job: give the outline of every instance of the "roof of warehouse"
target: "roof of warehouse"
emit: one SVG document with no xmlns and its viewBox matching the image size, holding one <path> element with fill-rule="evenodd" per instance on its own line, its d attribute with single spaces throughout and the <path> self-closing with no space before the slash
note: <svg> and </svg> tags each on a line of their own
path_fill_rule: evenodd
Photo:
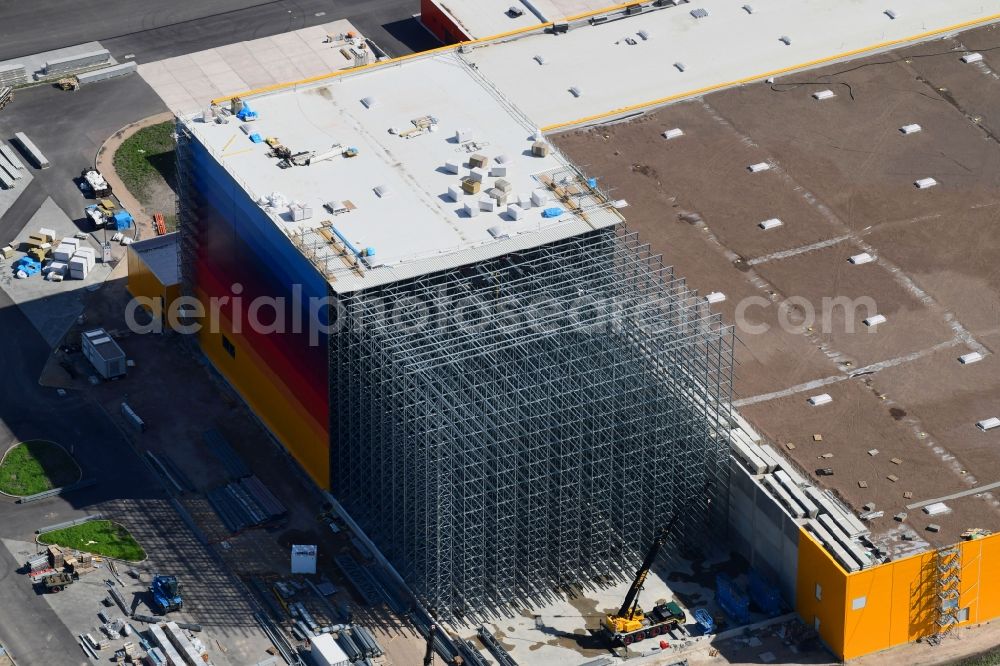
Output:
<svg viewBox="0 0 1000 666">
<path fill-rule="evenodd" d="M 537 25 L 544 21 L 557 21 L 564 18 L 607 8 L 615 3 L 606 0 L 518 0 L 434 0 L 436 5 L 450 16 L 472 39 L 479 39 L 501 34 L 509 31 Z M 513 7 L 522 11 L 519 17 L 508 14 L 508 10 Z M 541 17 L 531 10 L 532 6 Z"/>
<path fill-rule="evenodd" d="M 178 256 L 179 248 L 178 244 L 179 236 L 176 232 L 157 237 L 146 239 L 129 245 L 129 251 L 137 253 L 163 286 L 170 286 L 178 284 L 180 280 Z"/>
<path fill-rule="evenodd" d="M 732 0 L 703 0 L 652 11 L 648 6 L 639 14 L 623 18 L 619 11 L 608 22 L 591 26 L 586 19 L 573 24 L 569 33 L 555 35 L 539 31 L 503 41 L 478 45 L 465 57 L 541 128 L 562 124 L 674 96 L 691 96 L 709 87 L 763 77 L 779 70 L 815 65 L 817 60 L 851 56 L 851 52 L 901 40 L 917 39 L 933 31 L 958 29 L 961 23 L 987 19 L 992 10 L 994 20 L 1000 18 L 996 7 L 978 0 L 952 0 L 946 3 L 898 3 L 893 19 L 887 14 L 888 4 L 882 0 L 857 0 L 848 3 L 825 0 L 747 0 L 752 14 Z M 696 19 L 690 11 L 701 8 L 709 15 Z M 536 55 L 544 59 L 544 66 L 535 60 Z M 578 87 L 579 98 L 569 91 Z"/>
<path fill-rule="evenodd" d="M 1000 106 L 1000 25 L 988 25 L 956 35 L 785 79 L 785 85 L 750 84 L 666 107 L 629 121 L 559 134 L 551 138 L 567 154 L 630 203 L 628 227 L 701 293 L 719 292 L 726 297 L 712 307 L 737 326 L 735 405 L 746 419 L 817 485 L 834 492 L 859 514 L 871 511 L 872 540 L 893 557 L 957 542 L 970 527 L 1000 531 L 1000 429 L 976 424 L 999 416 L 1000 281 L 996 269 L 1000 256 L 996 227 L 1000 205 L 1000 117 L 990 112 Z M 929 516 L 923 507 L 942 500 L 951 511 Z M 982 53 L 982 60 L 966 64 L 961 57 L 970 48 Z M 759 223 L 776 217 L 783 225 L 765 231 Z M 919 190 L 914 182 L 930 176 L 937 185 Z M 818 101 L 812 93 L 829 88 L 836 96 Z M 864 325 L 874 313 L 886 318 L 876 326 Z M 684 133 L 668 140 L 663 133 L 676 127 Z M 772 168 L 754 173 L 747 167 L 763 163 Z"/>
<path fill-rule="evenodd" d="M 448 187 L 460 187 L 461 176 L 446 172 L 446 162 L 457 162 L 462 177 L 469 173 L 468 158 L 477 153 L 489 158 L 488 171 L 497 165 L 496 157 L 504 156 L 512 195 L 530 196 L 533 190 L 544 189 L 541 179 L 545 174 L 576 174 L 556 150 L 541 158 L 530 154 L 535 132 L 531 124 L 498 100 L 496 93 L 456 53 L 418 57 L 400 65 L 393 63 L 356 72 L 321 83 L 244 98 L 260 116 L 245 129 L 262 137 L 276 137 L 293 152 L 314 151 L 321 155 L 336 146 L 358 148 L 358 157 L 339 157 L 308 165 L 281 169 L 266 143 L 252 143 L 235 117 L 226 124 L 201 122 L 200 115 L 185 120 L 191 131 L 234 176 L 255 201 L 279 192 L 288 202 L 300 202 L 312 208 L 312 218 L 294 222 L 287 206 L 274 208 L 261 204 L 277 226 L 294 238 L 304 232 L 312 245 L 324 225 L 362 254 L 371 247 L 374 256 L 362 258 L 356 271 L 341 257 L 322 260 L 334 290 L 348 292 L 438 270 L 616 224 L 622 217 L 605 203 L 589 198 L 578 212 L 565 211 L 554 217 L 543 217 L 543 211 L 558 204 L 551 203 L 526 210 L 521 221 L 513 222 L 500 210 L 469 217 L 461 209 L 466 202 L 475 205 L 498 179 L 487 172 L 480 195 L 461 195 L 458 203 L 447 197 Z M 405 139 L 403 135 L 422 117 L 433 117 L 437 130 Z M 334 215 L 323 208 L 326 202 L 342 202 L 351 210 Z M 456 142 L 457 130 L 469 130 L 468 141 Z"/>
</svg>

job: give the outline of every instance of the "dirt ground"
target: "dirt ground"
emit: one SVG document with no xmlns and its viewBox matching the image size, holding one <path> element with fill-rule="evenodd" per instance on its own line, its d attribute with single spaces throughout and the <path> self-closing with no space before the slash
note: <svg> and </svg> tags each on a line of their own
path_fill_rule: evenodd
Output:
<svg viewBox="0 0 1000 666">
<path fill-rule="evenodd" d="M 906 553 L 913 547 L 898 541 L 901 531 L 912 530 L 932 544 L 954 543 L 967 527 L 1000 528 L 1000 505 L 989 491 L 949 502 L 953 513 L 932 518 L 905 506 L 1000 480 L 996 434 L 979 432 L 974 423 L 995 415 L 998 375 L 993 351 L 1000 329 L 1000 237 L 994 232 L 1000 217 L 1000 50 L 1000 29 L 991 25 L 962 35 L 778 80 L 735 88 L 667 107 L 626 122 L 556 135 L 553 142 L 616 197 L 628 200 L 627 224 L 702 294 L 721 290 L 727 301 L 715 306 L 738 333 L 734 387 L 741 412 L 808 472 L 830 466 L 835 475 L 818 479 L 857 510 L 870 503 L 886 514 L 871 525 L 890 552 Z M 964 65 L 955 49 L 984 49 L 984 62 Z M 956 359 L 971 350 L 985 355 L 979 364 L 963 365 Z M 833 403 L 811 408 L 806 398 L 828 392 Z M 826 88 L 837 93 L 833 99 L 817 102 L 810 93 Z M 886 316 L 886 323 L 870 328 L 861 321 L 875 313 Z M 847 259 L 866 251 L 877 259 L 854 266 Z M 937 179 L 937 186 L 918 190 L 913 182 L 926 177 Z M 757 223 L 780 218 L 784 226 L 765 231 Z M 666 141 L 661 133 L 678 126 L 685 134 Z M 919 122 L 921 132 L 904 136 L 901 126 Z M 747 167 L 762 161 L 773 167 L 754 174 Z M 840 298 L 858 307 L 831 306 L 828 298 Z M 939 534 L 925 531 L 931 521 L 941 526 Z M 901 526 L 891 516 L 908 513 Z"/>
</svg>

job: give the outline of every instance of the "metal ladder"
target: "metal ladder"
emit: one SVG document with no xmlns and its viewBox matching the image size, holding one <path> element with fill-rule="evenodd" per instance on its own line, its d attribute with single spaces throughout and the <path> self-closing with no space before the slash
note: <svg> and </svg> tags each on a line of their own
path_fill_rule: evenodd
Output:
<svg viewBox="0 0 1000 666">
<path fill-rule="evenodd" d="M 939 640 L 943 638 L 959 623 L 962 564 L 961 560 L 962 556 L 960 547 L 958 545 L 936 551 L 935 556 L 936 586 L 938 600 L 936 606 L 937 616 L 936 620 L 937 630 L 935 638 Z"/>
</svg>

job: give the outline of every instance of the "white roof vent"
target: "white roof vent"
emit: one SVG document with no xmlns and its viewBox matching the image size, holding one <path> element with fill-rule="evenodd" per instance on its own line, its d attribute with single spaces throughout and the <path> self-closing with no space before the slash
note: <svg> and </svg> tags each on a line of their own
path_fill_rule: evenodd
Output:
<svg viewBox="0 0 1000 666">
<path fill-rule="evenodd" d="M 390 194 L 390 189 L 385 185 L 379 185 L 374 188 L 374 191 L 378 197 L 383 198 Z"/>
<path fill-rule="evenodd" d="M 897 18 L 897 14 L 894 10 L 890 9 L 888 9 L 884 11 L 884 13 L 889 19 L 893 20 Z"/>
<path fill-rule="evenodd" d="M 770 218 L 759 223 L 758 225 L 762 230 L 768 230 L 782 226 L 783 222 L 778 218 Z"/>
<path fill-rule="evenodd" d="M 533 59 L 540 65 L 544 65 L 547 64 L 547 59 L 543 56 L 539 54 L 540 55 L 535 55 Z"/>
<path fill-rule="evenodd" d="M 981 61 L 983 60 L 983 56 L 979 53 L 971 53 L 961 57 L 962 62 L 969 64 Z"/>
<path fill-rule="evenodd" d="M 708 17 L 709 13 L 706 9 L 702 8 L 697 8 L 690 11 L 691 16 L 697 19 Z"/>
<path fill-rule="evenodd" d="M 676 62 L 675 61 L 674 66 L 678 71 L 683 72 L 687 69 L 684 63 L 680 62 Z"/>
<path fill-rule="evenodd" d="M 1000 418 L 996 417 L 991 417 L 991 418 L 977 422 L 976 425 L 979 429 L 985 432 L 995 428 L 1000 427 Z"/>
<path fill-rule="evenodd" d="M 900 128 L 900 132 L 906 135 L 917 133 L 921 131 L 922 127 L 918 124 L 906 124 Z"/>
<path fill-rule="evenodd" d="M 826 404 L 832 402 L 832 397 L 828 394 L 823 393 L 809 398 L 807 402 L 813 406 L 818 406 Z"/>
<path fill-rule="evenodd" d="M 748 14 L 752 14 L 754 13 L 754 9 L 751 5 L 747 4 L 746 4 L 742 6 L 742 9 L 748 13 Z"/>
<path fill-rule="evenodd" d="M 637 35 L 644 41 L 648 40 L 650 38 L 650 34 L 648 31 L 644 30 L 638 30 Z"/>
<path fill-rule="evenodd" d="M 918 180 L 914 182 L 914 186 L 919 189 L 927 189 L 933 187 L 939 183 L 932 177 L 926 177 Z"/>
<path fill-rule="evenodd" d="M 944 502 L 936 502 L 923 507 L 923 510 L 925 514 L 932 516 L 950 513 L 951 509 Z"/>
<path fill-rule="evenodd" d="M 569 88 L 569 92 L 575 97 L 579 98 L 582 94 L 581 90 L 576 86 L 574 86 Z"/>
<path fill-rule="evenodd" d="M 971 364 L 976 363 L 982 360 L 983 358 L 982 354 L 978 352 L 970 352 L 959 357 L 958 361 L 962 364 Z"/>
<path fill-rule="evenodd" d="M 664 138 L 668 139 L 672 139 L 684 136 L 683 130 L 679 128 L 674 128 L 666 131 L 662 134 Z"/>
<path fill-rule="evenodd" d="M 766 162 L 762 162 L 754 164 L 747 166 L 748 170 L 752 173 L 756 173 L 766 171 L 770 169 L 771 165 Z"/>
<path fill-rule="evenodd" d="M 377 100 L 373 97 L 368 96 L 361 99 L 361 102 L 365 107 L 369 109 L 373 108 L 377 104 Z"/>
<path fill-rule="evenodd" d="M 705 300 L 710 304 L 714 304 L 722 302 L 726 300 L 725 294 L 721 292 L 712 292 L 705 296 Z"/>
<path fill-rule="evenodd" d="M 859 265 L 864 264 L 872 262 L 874 258 L 870 253 L 865 252 L 855 255 L 851 256 L 848 260 L 850 264 Z"/>
<path fill-rule="evenodd" d="M 877 314 L 863 320 L 864 324 L 869 327 L 873 327 L 886 322 L 887 321 L 885 316 L 881 314 Z"/>
<path fill-rule="evenodd" d="M 812 97 L 815 99 L 820 101 L 830 99 L 835 97 L 837 95 L 831 90 L 827 89 L 813 93 Z"/>
<path fill-rule="evenodd" d="M 785 44 L 786 45 L 790 45 L 791 41 L 790 37 L 784 35 L 779 37 L 779 41 Z"/>
</svg>

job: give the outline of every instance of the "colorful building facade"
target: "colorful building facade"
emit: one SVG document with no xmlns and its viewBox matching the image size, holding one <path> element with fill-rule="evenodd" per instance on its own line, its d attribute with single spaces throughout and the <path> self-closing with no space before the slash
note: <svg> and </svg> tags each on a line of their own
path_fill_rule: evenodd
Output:
<svg viewBox="0 0 1000 666">
<path fill-rule="evenodd" d="M 814 627 L 828 647 L 841 659 L 848 660 L 947 631 L 953 628 L 981 623 L 1000 617 L 1000 534 L 961 543 L 949 548 L 924 552 L 852 573 L 846 572 L 806 530 L 800 534 L 796 610 L 807 625 Z"/>
</svg>

